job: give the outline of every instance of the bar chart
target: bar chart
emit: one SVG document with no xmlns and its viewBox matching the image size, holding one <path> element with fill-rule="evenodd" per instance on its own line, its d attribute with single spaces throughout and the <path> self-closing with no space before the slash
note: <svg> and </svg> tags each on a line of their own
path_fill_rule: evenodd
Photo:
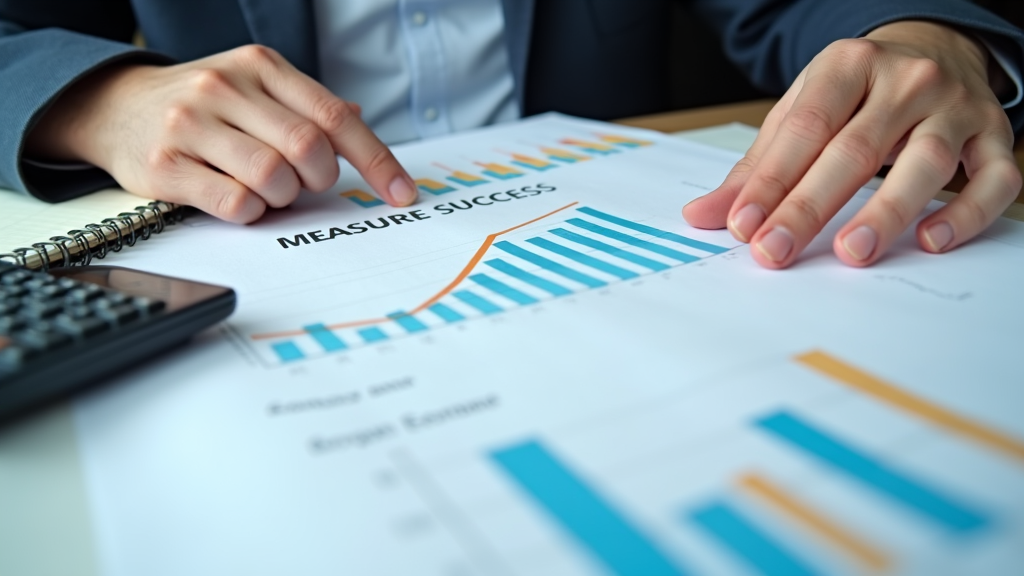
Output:
<svg viewBox="0 0 1024 576">
<path fill-rule="evenodd" d="M 544 541 L 523 539 L 504 556 L 512 573 L 528 573 L 555 566 L 565 574 L 662 575 L 737 574 L 788 576 L 823 574 L 958 574 L 973 563 L 971 556 L 1002 559 L 987 565 L 994 573 L 1024 556 L 1016 547 L 1023 533 L 1006 518 L 1020 512 L 1024 466 L 1019 454 L 1024 442 L 983 422 L 936 405 L 921 396 L 872 375 L 820 349 L 793 357 L 780 371 L 802 381 L 800 395 L 730 412 L 727 403 L 761 385 L 758 372 L 710 384 L 707 392 L 688 393 L 675 404 L 665 402 L 661 415 L 645 414 L 655 424 L 627 420 L 603 421 L 598 432 L 540 433 L 488 449 L 469 464 L 436 469 L 437 478 L 454 493 L 474 493 L 462 506 L 500 551 L 509 530 L 530 531 L 533 522 L 553 527 Z M 958 445 L 991 463 L 1003 472 L 977 471 L 924 465 L 915 452 L 927 453 L 939 445 Z M 671 421 L 686 430 L 686 419 L 702 412 L 716 415 L 696 437 L 693 430 L 655 447 L 645 446 L 639 429 L 662 430 Z M 867 404 L 887 416 L 873 421 L 878 431 L 852 425 L 842 405 Z M 483 469 L 490 472 L 492 486 L 470 489 L 465 482 L 483 483 Z M 606 441 L 611 426 L 625 439 L 619 446 Z M 715 450 L 700 449 L 698 438 L 715 438 Z M 547 562 L 517 562 L 528 551 Z M 825 398 L 834 407 L 831 415 L 817 413 Z M 999 486 L 1013 487 L 1010 494 L 994 494 Z M 922 426 L 906 441 L 909 425 Z M 646 460 L 636 454 L 647 451 L 656 456 Z"/>
<path fill-rule="evenodd" d="M 535 146 L 544 157 L 540 158 L 530 153 L 501 151 L 497 153 L 508 158 L 508 163 L 474 160 L 464 169 L 453 168 L 443 163 L 433 162 L 432 167 L 443 171 L 445 176 L 415 178 L 415 184 L 421 193 L 437 196 L 455 192 L 461 189 L 518 178 L 530 173 L 545 172 L 563 165 L 577 163 L 617 153 L 626 150 L 649 146 L 654 142 L 612 134 L 595 134 L 595 140 L 568 137 L 559 139 L 559 144 L 567 146 L 572 150 L 547 146 Z M 340 195 L 364 209 L 384 205 L 382 201 L 363 189 L 344 191 Z"/>
<path fill-rule="evenodd" d="M 709 243 L 590 207 L 569 205 L 552 213 L 489 236 L 454 280 L 441 290 L 423 301 L 399 310 L 387 310 L 375 319 L 313 323 L 296 330 L 253 335 L 252 339 L 270 362 L 281 365 L 374 344 L 477 318 L 485 317 L 668 270 L 727 252 L 732 247 Z M 520 238 L 505 240 L 504 236 L 526 225 L 553 220 L 556 214 L 569 217 Z"/>
</svg>

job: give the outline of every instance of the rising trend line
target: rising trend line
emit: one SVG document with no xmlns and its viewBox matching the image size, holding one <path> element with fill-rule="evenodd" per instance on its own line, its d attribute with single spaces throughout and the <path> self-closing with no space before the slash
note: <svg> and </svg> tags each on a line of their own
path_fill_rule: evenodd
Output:
<svg viewBox="0 0 1024 576">
<path fill-rule="evenodd" d="M 468 277 L 472 270 L 480 261 L 484 255 L 498 237 L 534 223 L 544 219 L 578 204 L 578 202 L 573 202 L 562 207 L 525 222 L 487 236 L 484 241 L 467 264 L 452 281 L 438 292 L 419 305 L 409 310 L 405 315 L 411 315 L 422 311 L 437 302 L 452 291 L 459 284 Z M 326 329 L 338 329 L 375 324 L 393 321 L 391 317 L 380 317 L 333 324 L 325 326 Z M 308 333 L 305 329 L 294 330 L 272 333 L 253 334 L 249 337 L 253 340 L 261 340 L 304 335 Z"/>
</svg>

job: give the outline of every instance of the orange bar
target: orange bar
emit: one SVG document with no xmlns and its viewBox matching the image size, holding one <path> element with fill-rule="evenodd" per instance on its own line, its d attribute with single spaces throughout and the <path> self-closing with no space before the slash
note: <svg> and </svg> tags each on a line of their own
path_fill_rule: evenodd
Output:
<svg viewBox="0 0 1024 576">
<path fill-rule="evenodd" d="M 872 397 L 969 439 L 1003 452 L 1012 457 L 1024 462 L 1024 443 L 998 430 L 968 419 L 878 378 L 840 360 L 822 351 L 812 351 L 795 357 L 801 364 Z"/>
<path fill-rule="evenodd" d="M 829 518 L 811 508 L 765 478 L 753 473 L 748 473 L 738 478 L 738 483 L 743 489 L 777 508 L 791 518 L 825 539 L 873 571 L 880 572 L 889 568 L 893 564 L 888 555 L 839 525 Z"/>
<path fill-rule="evenodd" d="M 603 141 L 615 144 L 642 146 L 647 146 L 654 143 L 650 141 L 640 140 L 612 134 L 600 134 L 599 137 Z"/>
</svg>

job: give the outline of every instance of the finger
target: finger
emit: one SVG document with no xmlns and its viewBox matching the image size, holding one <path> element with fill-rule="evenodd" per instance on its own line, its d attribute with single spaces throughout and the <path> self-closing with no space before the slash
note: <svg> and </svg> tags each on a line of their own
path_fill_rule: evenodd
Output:
<svg viewBox="0 0 1024 576">
<path fill-rule="evenodd" d="M 809 69 L 808 75 L 801 90 L 770 143 L 765 153 L 741 190 L 729 214 L 730 229 L 735 237 L 742 241 L 752 241 L 768 217 L 794 188 L 831 140 L 849 120 L 864 98 L 869 83 L 866 74 L 858 69 L 820 68 Z"/>
<path fill-rule="evenodd" d="M 1022 187 L 1022 177 L 1011 151 L 1010 140 L 1006 135 L 982 134 L 967 142 L 963 153 L 964 163 L 970 180 L 961 193 L 945 206 L 921 221 L 917 228 L 918 241 L 925 250 L 935 253 L 946 252 L 972 238 L 989 226 L 1016 198 Z"/>
<path fill-rule="evenodd" d="M 141 188 L 144 194 L 158 200 L 193 206 L 220 219 L 241 224 L 254 222 L 266 211 L 266 203 L 255 193 L 232 177 L 217 172 L 200 161 L 182 154 L 168 154 L 163 155 L 155 167 L 152 184 Z"/>
<path fill-rule="evenodd" d="M 311 120 L 324 132 L 335 151 L 348 160 L 373 189 L 390 204 L 398 206 L 408 205 L 416 200 L 417 194 L 414 182 L 400 165 L 391 152 L 376 136 L 347 103 L 333 95 L 327 89 L 299 71 L 278 55 L 267 49 L 258 47 L 250 47 L 246 57 L 255 59 L 264 88 L 268 95 L 296 113 Z"/>
<path fill-rule="evenodd" d="M 218 106 L 212 111 L 218 118 L 271 147 L 293 167 L 300 180 L 302 187 L 315 192 L 320 192 L 329 188 L 337 181 L 339 169 L 334 151 L 328 139 L 316 124 L 282 105 L 259 90 L 233 87 L 225 79 L 224 86 L 216 88 L 223 91 L 222 97 L 213 100 Z"/>
<path fill-rule="evenodd" d="M 877 89 L 864 104 L 863 108 L 834 136 L 790 193 L 775 207 L 751 240 L 755 248 L 754 259 L 768 268 L 781 268 L 790 265 L 827 223 L 880 168 L 888 150 L 892 149 L 913 125 L 919 121 L 919 115 L 892 105 L 884 90 Z"/>
<path fill-rule="evenodd" d="M 907 139 L 904 148 L 881 186 L 866 204 L 835 236 L 833 248 L 840 260 L 851 266 L 866 266 L 876 261 L 907 228 L 935 195 L 953 176 L 957 168 L 964 137 L 955 135 L 959 132 L 946 118 L 931 117 L 914 128 Z"/>
<path fill-rule="evenodd" d="M 235 179 L 260 196 L 269 206 L 277 208 L 289 205 L 298 197 L 300 190 L 300 180 L 292 166 L 278 151 L 257 139 L 230 126 L 220 124 L 209 132 L 205 137 L 196 139 L 191 144 L 191 153 Z"/>
<path fill-rule="evenodd" d="M 754 142 L 742 158 L 731 170 L 721 185 L 711 192 L 692 201 L 683 207 L 683 217 L 689 224 L 698 228 L 711 229 L 720 229 L 726 227 L 728 213 L 733 203 L 770 143 L 775 133 L 799 92 L 805 73 L 801 73 L 792 86 L 767 115 Z"/>
</svg>

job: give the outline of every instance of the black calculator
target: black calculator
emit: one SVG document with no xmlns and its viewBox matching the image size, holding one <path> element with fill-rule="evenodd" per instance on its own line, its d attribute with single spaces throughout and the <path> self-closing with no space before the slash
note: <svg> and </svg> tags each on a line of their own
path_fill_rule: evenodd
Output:
<svg viewBox="0 0 1024 576">
<path fill-rule="evenodd" d="M 181 342 L 231 315 L 236 303 L 236 294 L 229 288 L 110 266 L 85 266 L 37 272 L 0 261 L 0 422 L 8 420 L 32 408 L 110 378 L 122 370 Z"/>
</svg>

